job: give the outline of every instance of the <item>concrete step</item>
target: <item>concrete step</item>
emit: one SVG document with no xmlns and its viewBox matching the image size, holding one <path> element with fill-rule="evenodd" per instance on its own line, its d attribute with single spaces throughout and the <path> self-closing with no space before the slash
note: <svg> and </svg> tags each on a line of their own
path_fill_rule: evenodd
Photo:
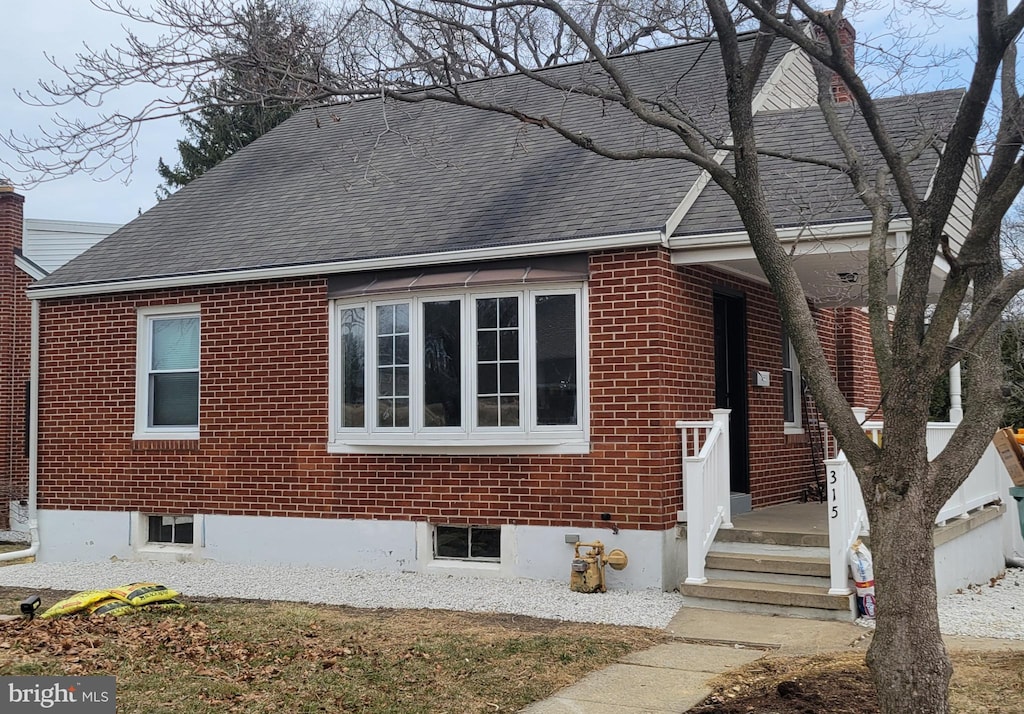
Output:
<svg viewBox="0 0 1024 714">
<path fill-rule="evenodd" d="M 786 530 L 759 530 L 740 527 L 719 529 L 716 538 L 716 542 L 725 543 L 744 543 L 770 545 L 829 548 L 829 540 L 827 531 L 822 533 L 804 533 Z"/>
<path fill-rule="evenodd" d="M 705 564 L 706 568 L 761 573 L 767 573 L 830 578 L 830 562 L 827 556 L 813 557 L 791 554 L 771 554 L 713 551 L 708 553 Z"/>
<path fill-rule="evenodd" d="M 799 585 L 819 588 L 827 591 L 830 586 L 830 578 L 775 573 L 711 568 L 705 568 L 705 577 L 711 580 L 730 582 L 767 583 L 783 585 Z"/>
<path fill-rule="evenodd" d="M 729 553 L 753 556 L 771 555 L 798 558 L 823 558 L 827 560 L 829 556 L 829 548 L 791 545 L 781 545 L 752 542 L 722 542 L 717 540 L 712 543 L 710 552 L 717 553 Z"/>
<path fill-rule="evenodd" d="M 683 583 L 678 590 L 694 606 L 715 609 L 733 609 L 750 612 L 776 612 L 780 610 L 801 616 L 828 619 L 854 619 L 853 612 L 854 603 L 852 595 L 839 596 L 829 595 L 827 588 L 801 585 L 754 582 L 708 580 L 706 584 L 694 585 Z"/>
</svg>

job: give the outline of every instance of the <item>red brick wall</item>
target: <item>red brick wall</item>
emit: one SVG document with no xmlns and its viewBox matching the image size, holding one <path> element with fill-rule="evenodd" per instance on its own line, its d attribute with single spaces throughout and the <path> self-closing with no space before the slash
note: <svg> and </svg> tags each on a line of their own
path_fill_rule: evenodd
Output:
<svg viewBox="0 0 1024 714">
<path fill-rule="evenodd" d="M 589 283 L 591 452 L 580 456 L 392 456 L 327 454 L 328 326 L 325 281 L 321 278 L 45 301 L 42 306 L 40 508 L 417 520 L 455 523 L 602 526 L 602 512 L 624 528 L 663 529 L 673 524 L 682 500 L 678 419 L 709 419 L 714 399 L 711 294 L 717 284 L 746 292 L 751 368 L 772 369 L 772 387 L 751 391 L 751 480 L 757 505 L 795 499 L 809 479 L 807 446 L 782 434 L 780 326 L 772 299 L 765 288 L 704 269 L 673 267 L 662 249 L 609 251 L 591 257 Z M 164 304 L 200 304 L 202 311 L 201 439 L 197 442 L 133 442 L 137 308 Z"/>
<path fill-rule="evenodd" d="M 707 356 L 701 379 L 705 380 L 710 390 L 706 398 L 713 406 L 714 394 L 714 374 L 713 351 L 709 342 L 713 325 L 710 308 L 713 289 L 719 286 L 740 292 L 745 296 L 747 329 L 748 411 L 749 426 L 748 438 L 750 459 L 750 484 L 753 506 L 758 507 L 800 499 L 805 487 L 814 482 L 810 442 L 806 434 L 786 435 L 783 427 L 782 328 L 777 304 L 766 285 L 740 280 L 727 274 L 704 268 L 683 269 L 688 285 L 698 286 L 691 299 L 706 307 L 707 314 L 689 349 Z M 835 353 L 831 310 L 816 310 L 815 314 L 819 327 L 819 333 L 830 361 L 833 365 Z M 771 372 L 770 387 L 754 387 L 752 374 L 759 370 Z M 709 407 L 701 407 L 703 411 L 692 416 L 702 418 Z"/>
<path fill-rule="evenodd" d="M 0 476 L 0 529 L 9 527 L 8 501 L 27 499 L 27 460 L 25 456 L 24 412 L 25 408 L 25 386 L 29 371 L 29 355 L 30 307 L 24 291 L 30 281 L 24 273 L 15 267 L 15 254 L 22 246 L 24 197 L 11 191 L 0 191 L 0 432 L 2 436 L 3 464 Z"/>
<path fill-rule="evenodd" d="M 836 335 L 838 372 L 841 389 L 852 407 L 867 408 L 869 416 L 874 419 L 881 419 L 881 391 L 871 344 L 868 316 L 864 311 L 858 308 L 840 308 L 836 311 Z"/>
<path fill-rule="evenodd" d="M 320 517 L 441 520 L 450 522 L 601 525 L 600 513 L 608 512 L 621 527 L 661 529 L 674 522 L 680 492 L 674 397 L 682 392 L 685 377 L 671 366 L 679 351 L 671 347 L 671 329 L 681 324 L 680 277 L 660 250 L 595 257 L 590 285 L 592 422 L 592 452 L 585 456 L 375 456 L 326 454 L 328 365 L 327 304 L 323 279 L 224 286 L 183 291 L 46 301 L 43 306 L 41 397 L 40 507 Z M 166 450 L 132 442 L 137 307 L 179 303 L 202 304 L 202 366 L 201 439 L 198 445 L 168 444 Z"/>
</svg>

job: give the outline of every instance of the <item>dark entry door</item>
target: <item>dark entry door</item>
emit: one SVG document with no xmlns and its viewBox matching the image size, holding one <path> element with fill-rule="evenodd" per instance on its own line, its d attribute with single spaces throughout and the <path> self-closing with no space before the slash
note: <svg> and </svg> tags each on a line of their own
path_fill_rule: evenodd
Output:
<svg viewBox="0 0 1024 714">
<path fill-rule="evenodd" d="M 748 417 L 747 402 L 747 362 L 745 316 L 745 301 L 743 295 L 715 291 L 713 298 L 715 356 L 715 380 L 716 408 L 731 408 L 730 421 L 730 488 L 732 492 L 749 493 Z"/>
</svg>

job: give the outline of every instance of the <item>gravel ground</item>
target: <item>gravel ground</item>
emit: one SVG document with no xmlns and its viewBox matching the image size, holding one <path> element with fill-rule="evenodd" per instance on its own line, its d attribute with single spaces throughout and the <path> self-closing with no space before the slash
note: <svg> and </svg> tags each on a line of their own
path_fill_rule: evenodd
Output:
<svg viewBox="0 0 1024 714">
<path fill-rule="evenodd" d="M 940 599 L 939 605 L 941 630 L 947 634 L 1019 640 L 1024 640 L 1024 569 L 1011 568 L 1006 570 L 1005 577 L 983 585 L 968 588 Z"/>
<path fill-rule="evenodd" d="M 631 591 L 613 590 L 599 596 L 570 592 L 566 582 L 488 579 L 404 573 L 391 574 L 298 567 L 247 566 L 224 564 L 138 563 L 121 561 L 100 563 L 35 563 L 0 567 L 0 586 L 77 590 L 111 587 L 131 582 L 155 581 L 194 597 L 229 597 L 333 604 L 369 608 L 420 608 L 509 613 L 559 620 L 664 628 L 682 605 L 679 594 L 649 590 Z M 941 629 L 945 634 L 1024 640 L 1024 569 L 1008 569 L 1004 578 L 943 597 L 939 603 Z M 857 623 L 871 627 L 874 621 L 861 619 Z"/>
<path fill-rule="evenodd" d="M 1024 569 L 1010 568 L 1005 571 L 1005 576 L 986 584 L 971 586 L 940 598 L 938 605 L 941 630 L 944 634 L 1017 640 L 1024 640 Z M 870 628 L 875 626 L 874 620 L 861 618 L 856 621 L 859 625 Z"/>
<path fill-rule="evenodd" d="M 369 608 L 420 608 L 509 613 L 558 620 L 664 628 L 681 607 L 680 595 L 652 590 L 630 591 L 613 590 L 601 595 L 582 594 L 569 591 L 567 582 L 487 579 L 405 573 L 389 574 L 304 567 L 257 566 L 205 563 L 199 564 L 106 562 L 102 563 L 33 563 L 0 567 L 0 586 L 71 590 L 100 589 L 138 581 L 158 582 L 193 597 L 229 597 L 333 604 Z"/>
</svg>

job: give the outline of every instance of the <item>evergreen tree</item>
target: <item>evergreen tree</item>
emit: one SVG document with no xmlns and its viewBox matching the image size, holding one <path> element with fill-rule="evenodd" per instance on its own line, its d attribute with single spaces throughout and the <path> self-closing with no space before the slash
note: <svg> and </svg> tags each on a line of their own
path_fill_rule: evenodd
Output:
<svg viewBox="0 0 1024 714">
<path fill-rule="evenodd" d="M 160 158 L 157 170 L 164 182 L 157 190 L 159 198 L 166 198 L 172 191 L 185 185 L 288 118 L 304 103 L 304 98 L 312 98 L 317 82 L 310 83 L 310 78 L 324 79 L 328 76 L 322 64 L 324 42 L 311 27 L 300 5 L 254 0 L 236 13 L 231 41 L 216 53 L 222 76 L 192 96 L 197 112 L 181 117 L 187 138 L 177 141 L 179 162 L 171 167 Z"/>
<path fill-rule="evenodd" d="M 247 145 L 292 115 L 297 110 L 297 105 L 260 106 L 252 105 L 227 106 L 211 103 L 199 110 L 197 116 L 185 115 L 182 120 L 188 138 L 177 141 L 177 150 L 180 156 L 179 162 L 173 167 L 159 159 L 157 171 L 166 184 L 157 188 L 161 198 L 168 196 L 174 189 L 184 186 L 238 150 Z"/>
</svg>

